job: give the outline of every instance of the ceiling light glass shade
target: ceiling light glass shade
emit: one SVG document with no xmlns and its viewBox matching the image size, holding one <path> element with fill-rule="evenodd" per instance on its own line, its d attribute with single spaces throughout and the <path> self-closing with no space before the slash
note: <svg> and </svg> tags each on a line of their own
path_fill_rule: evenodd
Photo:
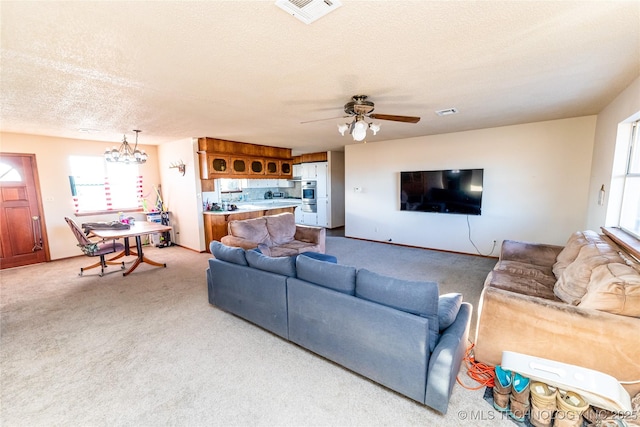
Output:
<svg viewBox="0 0 640 427">
<path fill-rule="evenodd" d="M 380 129 L 380 125 L 375 123 L 371 123 L 369 126 L 369 127 L 373 133 L 375 136 Z"/>
<path fill-rule="evenodd" d="M 352 136 L 355 141 L 361 141 L 365 139 L 366 135 L 366 131 L 368 127 L 368 123 L 363 120 L 359 120 L 361 121 L 358 121 L 354 124 L 352 132 Z"/>
<path fill-rule="evenodd" d="M 118 162 L 127 164 L 131 163 L 142 164 L 147 161 L 148 157 L 144 150 L 137 150 L 138 140 L 138 135 L 141 130 L 134 130 L 136 133 L 136 142 L 134 148 L 131 147 L 126 139 L 126 135 L 123 136 L 123 142 L 117 150 L 114 146 L 111 150 L 107 149 L 104 154 L 105 160 L 111 162 Z"/>
<path fill-rule="evenodd" d="M 349 124 L 345 124 L 347 123 L 343 124 L 338 124 L 338 129 L 342 136 L 344 136 L 345 132 L 348 130 L 349 126 Z"/>
</svg>

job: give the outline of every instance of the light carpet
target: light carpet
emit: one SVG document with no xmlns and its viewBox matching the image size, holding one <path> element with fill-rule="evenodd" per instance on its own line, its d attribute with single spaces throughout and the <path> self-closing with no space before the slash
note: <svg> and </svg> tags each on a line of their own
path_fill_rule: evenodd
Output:
<svg viewBox="0 0 640 427">
<path fill-rule="evenodd" d="M 512 422 L 483 401 L 483 390 L 470 391 L 456 385 L 445 416 L 208 304 L 205 273 L 209 256 L 178 247 L 144 249 L 149 258 L 169 264 L 166 269 L 143 265 L 126 278 L 114 266 L 108 267 L 113 273 L 100 277 L 91 269 L 82 277 L 77 276 L 78 269 L 92 260 L 82 257 L 1 271 L 0 276 L 0 369 L 1 393 L 0 422 L 1 426 L 209 426 L 213 425 L 298 426 L 450 425 L 513 426 Z M 403 278 L 439 281 L 442 292 L 473 288 L 477 299 L 483 280 L 495 260 L 333 237 L 327 237 L 327 252 L 336 255 L 340 262 Z M 477 385 L 461 371 L 461 379 L 470 386 Z"/>
</svg>

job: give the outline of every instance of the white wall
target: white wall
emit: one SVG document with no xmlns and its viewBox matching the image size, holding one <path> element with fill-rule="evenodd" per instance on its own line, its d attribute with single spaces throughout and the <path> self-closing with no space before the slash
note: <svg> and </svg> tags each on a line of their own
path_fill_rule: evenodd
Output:
<svg viewBox="0 0 640 427">
<path fill-rule="evenodd" d="M 162 188 L 162 194 L 166 209 L 170 210 L 170 218 L 174 233 L 175 244 L 198 251 L 205 251 L 202 205 L 201 186 L 199 174 L 199 165 L 197 155 L 197 139 L 188 138 L 183 140 L 162 144 L 158 149 L 158 157 Z M 185 165 L 185 173 L 184 177 L 177 169 L 171 169 L 170 165 L 181 160 Z"/>
<path fill-rule="evenodd" d="M 640 76 L 598 114 L 595 133 L 593 156 L 592 177 L 589 189 L 589 195 L 587 228 L 597 230 L 602 226 L 617 226 L 618 222 L 622 196 L 623 176 L 625 172 L 628 153 L 627 148 L 630 142 L 631 122 L 640 119 Z M 602 206 L 598 204 L 598 196 L 599 190 L 604 183 L 605 187 L 605 202 Z"/>
<path fill-rule="evenodd" d="M 470 225 L 472 239 L 482 254 L 490 253 L 495 239 L 498 243 L 492 255 L 497 256 L 502 239 L 509 239 L 564 244 L 571 233 L 585 227 L 596 116 L 583 117 L 382 142 L 349 145 L 345 147 L 346 162 L 345 193 L 346 215 L 345 236 L 424 247 L 467 253 L 477 253 L 468 237 L 467 218 Z M 481 216 L 399 211 L 399 176 L 402 171 L 484 168 L 484 186 Z M 359 186 L 360 192 L 353 191 Z"/>
<path fill-rule="evenodd" d="M 71 217 L 79 224 L 86 222 L 117 220 L 117 212 L 103 215 L 75 217 L 68 175 L 71 175 L 69 155 L 102 156 L 106 148 L 119 145 L 118 140 L 111 143 L 33 135 L 9 133 L 1 133 L 1 152 L 14 153 L 35 154 L 42 200 L 44 221 L 47 232 L 51 260 L 79 255 L 83 254 L 77 246 L 77 241 L 64 220 L 65 216 Z M 139 146 L 149 154 L 149 159 L 146 164 L 140 166 L 140 170 L 144 177 L 143 186 L 143 195 L 152 194 L 154 185 L 159 185 L 160 179 L 158 172 L 156 146 Z M 137 219 L 144 219 L 144 214 L 136 214 Z M 151 200 L 156 201 L 154 196 Z"/>
</svg>

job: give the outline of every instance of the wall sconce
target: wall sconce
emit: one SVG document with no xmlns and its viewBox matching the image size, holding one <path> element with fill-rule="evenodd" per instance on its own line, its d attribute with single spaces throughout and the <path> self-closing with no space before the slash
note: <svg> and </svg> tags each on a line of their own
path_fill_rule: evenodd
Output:
<svg viewBox="0 0 640 427">
<path fill-rule="evenodd" d="M 179 160 L 179 162 L 175 162 L 170 164 L 169 168 L 177 168 L 178 170 L 182 175 L 183 176 L 185 175 L 186 167 L 182 160 Z"/>
</svg>

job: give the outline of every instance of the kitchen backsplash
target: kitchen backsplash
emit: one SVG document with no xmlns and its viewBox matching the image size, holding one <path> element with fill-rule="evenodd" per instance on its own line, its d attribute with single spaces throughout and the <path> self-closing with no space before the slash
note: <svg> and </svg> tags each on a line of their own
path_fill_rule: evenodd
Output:
<svg viewBox="0 0 640 427">
<path fill-rule="evenodd" d="M 283 193 L 284 198 L 285 197 L 301 198 L 301 184 L 299 181 L 294 183 L 293 187 L 282 188 L 284 187 L 243 188 L 241 192 L 226 193 L 214 192 L 203 192 L 202 197 L 203 203 L 209 202 L 212 203 L 220 203 L 223 201 L 257 201 L 265 199 L 265 194 L 269 191 L 272 193 Z"/>
</svg>

